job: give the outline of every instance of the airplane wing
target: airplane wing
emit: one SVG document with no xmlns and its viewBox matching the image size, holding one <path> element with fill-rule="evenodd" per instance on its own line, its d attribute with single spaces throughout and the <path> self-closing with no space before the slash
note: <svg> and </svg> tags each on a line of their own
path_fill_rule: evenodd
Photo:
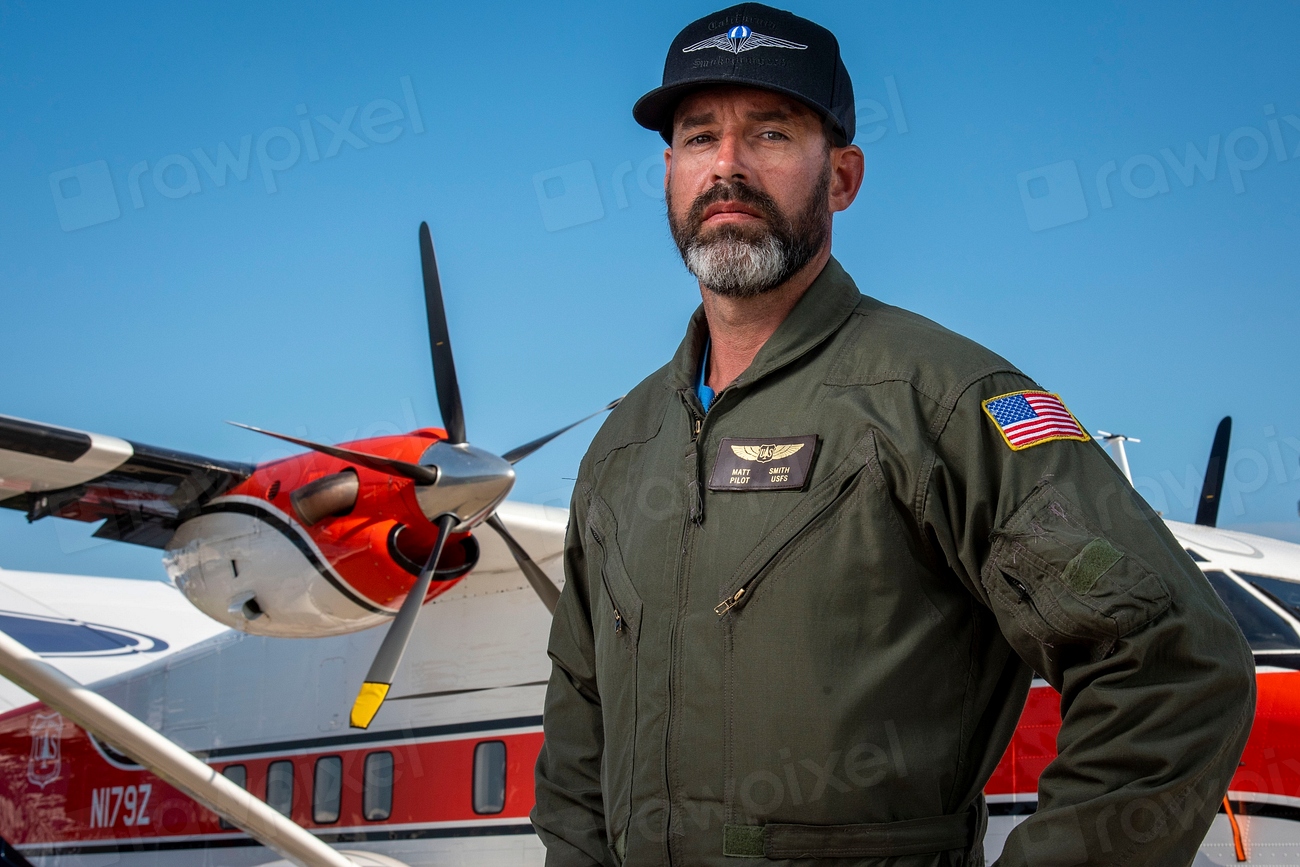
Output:
<svg viewBox="0 0 1300 867">
<path fill-rule="evenodd" d="M 104 521 L 95 537 L 159 548 L 164 547 L 180 523 L 197 513 L 206 501 L 224 492 L 253 473 L 253 465 L 206 458 L 101 435 L 0 415 L 0 507 L 26 512 L 29 521 L 52 516 L 87 522 Z"/>
<path fill-rule="evenodd" d="M 0 569 L 0 629 L 82 683 L 93 683 L 175 653 L 227 631 L 226 627 L 203 614 L 170 584 L 160 581 L 28 572 Z M 34 698 L 7 680 L 0 678 L 0 714 L 33 702 Z"/>
</svg>

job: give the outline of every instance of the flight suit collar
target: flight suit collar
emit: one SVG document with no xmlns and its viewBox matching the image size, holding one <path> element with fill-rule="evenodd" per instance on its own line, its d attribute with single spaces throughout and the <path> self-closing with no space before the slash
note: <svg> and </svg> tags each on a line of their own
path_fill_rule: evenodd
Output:
<svg viewBox="0 0 1300 867">
<path fill-rule="evenodd" d="M 862 297 L 853 280 L 832 256 L 795 307 L 760 350 L 752 363 L 733 383 L 734 387 L 747 386 L 793 362 L 839 330 Z M 697 380 L 705 345 L 710 333 L 702 304 L 692 316 L 685 336 L 670 366 L 669 384 L 676 390 L 693 389 Z"/>
</svg>

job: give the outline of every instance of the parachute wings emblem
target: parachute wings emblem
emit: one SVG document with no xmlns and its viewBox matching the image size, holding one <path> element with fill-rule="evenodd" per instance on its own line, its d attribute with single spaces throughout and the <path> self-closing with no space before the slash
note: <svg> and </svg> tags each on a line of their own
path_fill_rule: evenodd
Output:
<svg viewBox="0 0 1300 867">
<path fill-rule="evenodd" d="M 684 53 L 713 48 L 736 54 L 762 47 L 802 50 L 807 49 L 806 45 L 755 32 L 746 25 L 738 25 L 723 34 L 699 42 L 682 49 Z"/>
</svg>

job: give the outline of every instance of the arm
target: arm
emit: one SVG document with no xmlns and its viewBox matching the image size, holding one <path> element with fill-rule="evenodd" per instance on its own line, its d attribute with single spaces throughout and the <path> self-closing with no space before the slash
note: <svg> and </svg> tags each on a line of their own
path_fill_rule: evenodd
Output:
<svg viewBox="0 0 1300 867">
<path fill-rule="evenodd" d="M 595 653 L 582 535 L 586 520 L 586 509 L 580 486 L 575 492 L 566 539 L 564 559 L 566 582 L 554 616 L 548 651 L 554 665 L 547 691 L 544 712 L 545 741 L 536 766 L 536 804 L 531 815 L 532 824 L 547 847 L 547 867 L 586 867 L 613 864 L 607 844 L 600 773 L 604 744 L 602 715 L 595 674 Z"/>
<path fill-rule="evenodd" d="M 964 392 L 936 440 L 934 462 L 924 493 L 923 523 L 950 566 L 994 616 L 1006 641 L 1027 664 L 1061 693 L 1062 722 L 1057 756 L 1040 777 L 1038 811 L 1013 832 L 998 863 L 1007 867 L 1043 863 L 1079 865 L 1186 865 L 1192 861 L 1236 768 L 1253 720 L 1254 686 L 1252 657 L 1235 623 L 1190 558 L 1095 442 L 1058 440 L 1012 451 L 981 404 L 986 399 L 1036 386 L 1019 376 L 1003 374 L 983 379 Z"/>
</svg>

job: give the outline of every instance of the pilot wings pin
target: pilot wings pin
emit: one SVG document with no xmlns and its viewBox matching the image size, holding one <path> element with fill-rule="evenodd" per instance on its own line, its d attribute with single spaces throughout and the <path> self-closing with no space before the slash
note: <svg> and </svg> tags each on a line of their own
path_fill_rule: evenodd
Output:
<svg viewBox="0 0 1300 867">
<path fill-rule="evenodd" d="M 766 443 L 758 445 L 743 445 L 731 444 L 731 450 L 735 455 L 745 460 L 754 462 L 765 463 L 787 457 L 804 448 L 804 442 L 779 444 L 773 443 Z"/>
</svg>

